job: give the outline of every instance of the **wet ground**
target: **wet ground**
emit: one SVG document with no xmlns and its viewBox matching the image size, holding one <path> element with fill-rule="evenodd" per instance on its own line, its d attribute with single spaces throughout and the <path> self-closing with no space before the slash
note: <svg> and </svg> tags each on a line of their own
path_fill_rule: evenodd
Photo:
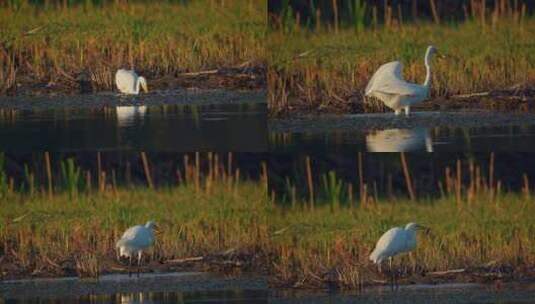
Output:
<svg viewBox="0 0 535 304">
<path fill-rule="evenodd" d="M 416 151 L 439 152 L 446 151 L 473 152 L 502 151 L 529 152 L 535 151 L 535 114 L 479 111 L 467 111 L 465 112 L 414 112 L 410 117 L 396 116 L 392 113 L 341 115 L 306 116 L 290 119 L 274 119 L 269 122 L 270 142 L 270 150 L 277 152 L 323 150 L 348 150 L 378 152 Z"/>
<path fill-rule="evenodd" d="M 92 109 L 105 107 L 126 106 L 139 106 L 143 105 L 147 106 L 168 105 L 218 105 L 252 103 L 266 104 L 266 92 L 262 90 L 258 90 L 250 91 L 246 90 L 240 91 L 216 90 L 184 89 L 177 89 L 175 90 L 153 90 L 148 93 L 141 93 L 138 95 L 125 95 L 114 92 L 104 92 L 93 94 L 66 95 L 62 94 L 48 94 L 33 96 L 0 96 L 0 109 L 5 110 L 13 109 L 18 110 L 34 110 L 58 108 L 88 108 Z"/>
<path fill-rule="evenodd" d="M 26 280 L 22 281 L 8 281 L 0 282 L 0 293 L 4 303 L 153 303 L 303 303 L 311 304 L 322 303 L 409 303 L 413 304 L 424 303 L 438 304 L 445 303 L 500 303 L 504 304 L 523 303 L 535 303 L 535 285 L 518 283 L 497 285 L 470 284 L 414 285 L 404 285 L 394 288 L 390 286 L 372 287 L 357 291 L 289 290 L 269 288 L 265 278 L 255 276 L 225 277 L 203 273 L 169 273 L 167 274 L 145 274 L 138 278 L 121 275 L 109 275 L 101 277 L 98 281 L 92 280 L 80 280 L 76 278 Z"/>
<path fill-rule="evenodd" d="M 165 152 L 218 151 L 251 152 L 262 152 L 267 150 L 267 128 L 265 99 L 261 93 L 245 92 L 204 91 L 200 92 L 178 91 L 174 92 L 160 92 L 132 97 L 110 94 L 67 96 L 53 96 L 5 98 L 0 98 L 0 147 L 1 151 L 20 152 L 40 151 L 44 150 L 65 152 L 78 151 L 137 151 L 141 150 Z"/>
</svg>

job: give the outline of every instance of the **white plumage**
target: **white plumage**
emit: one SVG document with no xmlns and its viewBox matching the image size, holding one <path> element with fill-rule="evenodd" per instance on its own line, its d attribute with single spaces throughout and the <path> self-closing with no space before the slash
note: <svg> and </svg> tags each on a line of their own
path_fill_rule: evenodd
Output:
<svg viewBox="0 0 535 304">
<path fill-rule="evenodd" d="M 124 94 L 131 94 L 138 95 L 141 87 L 145 92 L 148 92 L 148 86 L 145 78 L 137 75 L 137 73 L 133 70 L 120 69 L 116 72 L 115 79 L 116 85 L 119 91 Z"/>
<path fill-rule="evenodd" d="M 431 66 L 430 61 L 432 56 L 437 52 L 435 46 L 428 46 L 425 57 L 426 75 L 426 79 L 422 85 L 418 84 L 410 83 L 404 80 L 402 73 L 403 66 L 401 62 L 397 61 L 387 63 L 383 65 L 374 73 L 365 90 L 365 96 L 378 98 L 388 107 L 395 111 L 395 115 L 399 115 L 404 108 L 405 114 L 409 116 L 411 106 L 427 99 L 429 95 L 431 79 Z"/>
<path fill-rule="evenodd" d="M 405 226 L 405 228 L 399 227 L 392 228 L 382 235 L 378 241 L 374 250 L 369 257 L 372 262 L 379 265 L 386 259 L 391 259 L 396 255 L 414 250 L 417 244 L 416 230 L 426 228 L 416 223 L 410 223 Z"/>
<path fill-rule="evenodd" d="M 123 234 L 121 238 L 116 242 L 116 247 L 119 251 L 119 257 L 125 257 L 129 259 L 129 267 L 132 263 L 132 258 L 137 256 L 138 260 L 138 267 L 140 266 L 142 257 L 143 251 L 147 250 L 153 245 L 155 240 L 154 235 L 155 222 L 149 221 L 144 225 L 138 225 L 128 228 Z M 139 273 L 139 267 L 138 269 L 138 275 Z"/>
<path fill-rule="evenodd" d="M 405 152 L 425 149 L 428 152 L 433 152 L 432 140 L 427 129 L 425 128 L 416 128 L 412 129 L 389 129 L 372 132 L 366 136 L 366 143 L 368 151 L 373 152 Z"/>
</svg>

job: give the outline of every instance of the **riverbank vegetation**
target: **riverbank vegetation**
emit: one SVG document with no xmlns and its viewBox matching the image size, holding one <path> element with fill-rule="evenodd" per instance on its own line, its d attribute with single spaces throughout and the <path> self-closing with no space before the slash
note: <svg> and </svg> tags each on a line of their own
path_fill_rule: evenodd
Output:
<svg viewBox="0 0 535 304">
<path fill-rule="evenodd" d="M 405 158 L 401 156 L 406 177 L 407 194 L 386 195 L 377 193 L 372 185 L 365 181 L 365 174 L 358 182 L 341 180 L 334 171 L 319 176 L 321 182 L 308 184 L 305 194 L 298 193 L 289 179 L 286 191 L 269 187 L 270 174 L 264 163 L 259 164 L 262 174 L 256 180 L 240 177 L 240 170 L 224 164 L 214 165 L 215 157 L 205 167 L 206 159 L 184 158 L 186 165 L 178 174 L 178 183 L 155 187 L 148 181 L 146 186 L 115 186 L 112 181 L 105 182 L 92 180 L 71 159 L 63 162 L 61 175 L 52 177 L 56 186 L 51 191 L 48 184 L 20 187 L 4 173 L 0 175 L 0 272 L 4 278 L 77 275 L 83 277 L 94 277 L 103 273 L 128 271 L 126 267 L 116 261 L 115 243 L 126 227 L 152 220 L 159 224 L 156 246 L 146 259 L 143 271 L 171 271 L 183 269 L 197 269 L 229 272 L 250 271 L 269 275 L 271 283 L 276 286 L 316 288 L 321 287 L 356 288 L 388 282 L 389 274 L 379 272 L 367 259 L 379 236 L 390 228 L 414 221 L 430 227 L 430 234 L 420 234 L 418 247 L 412 255 L 405 255 L 396 260 L 395 269 L 400 282 L 436 282 L 457 281 L 484 282 L 500 280 L 515 281 L 534 279 L 535 261 L 535 242 L 532 237 L 535 227 L 532 218 L 535 206 L 528 177 L 523 177 L 525 183 L 521 191 L 508 191 L 503 188 L 492 164 L 483 172 L 478 165 L 471 165 L 468 177 L 462 171 L 465 167 L 460 160 L 457 168 L 445 169 L 444 178 L 439 181 L 440 195 L 415 194 L 409 166 Z M 26 185 L 33 184 L 32 170 L 26 169 Z"/>
<path fill-rule="evenodd" d="M 426 47 L 432 44 L 447 57 L 443 60 L 433 59 L 432 97 L 440 100 L 440 108 L 447 107 L 450 102 L 459 103 L 462 99 L 464 107 L 493 108 L 498 98 L 520 110 L 534 102 L 535 68 L 534 46 L 535 38 L 535 21 L 521 1 L 516 7 L 508 4 L 502 7 L 504 1 L 495 1 L 497 7 L 465 6 L 466 17 L 460 20 L 455 18 L 445 20 L 421 19 L 412 20 L 403 8 L 389 7 L 378 11 L 376 6 L 365 5 L 363 1 L 355 1 L 362 4 L 354 7 L 354 13 L 343 18 L 335 13 L 328 13 L 337 19 L 327 21 L 288 7 L 270 15 L 270 31 L 267 38 L 268 62 L 268 101 L 271 115 L 310 112 L 364 112 L 385 111 L 381 103 L 363 100 L 363 90 L 374 71 L 382 64 L 394 60 L 400 60 L 404 65 L 404 75 L 407 80 L 421 83 L 426 76 L 423 60 Z M 317 7 L 318 16 L 324 16 Z"/>
<path fill-rule="evenodd" d="M 114 85 L 114 73 L 119 68 L 133 68 L 149 79 L 149 86 L 158 88 L 179 84 L 183 86 L 241 86 L 261 85 L 263 58 L 266 8 L 262 1 L 224 1 L 202 0 L 198 1 L 135 2 L 117 1 L 47 1 L 42 2 L 10 1 L 0 6 L 0 93 L 14 94 L 29 91 L 69 91 L 78 90 L 79 82 L 90 83 L 94 90 L 110 90 Z"/>
</svg>

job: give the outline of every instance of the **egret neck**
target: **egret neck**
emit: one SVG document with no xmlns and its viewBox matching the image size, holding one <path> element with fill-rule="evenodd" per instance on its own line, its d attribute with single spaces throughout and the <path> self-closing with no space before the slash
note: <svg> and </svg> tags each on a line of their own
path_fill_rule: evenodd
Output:
<svg viewBox="0 0 535 304">
<path fill-rule="evenodd" d="M 428 88 L 430 87 L 431 77 L 431 64 L 430 62 L 432 54 L 431 53 L 431 48 L 432 47 L 428 48 L 425 57 L 426 76 L 423 86 L 424 86 Z"/>
</svg>

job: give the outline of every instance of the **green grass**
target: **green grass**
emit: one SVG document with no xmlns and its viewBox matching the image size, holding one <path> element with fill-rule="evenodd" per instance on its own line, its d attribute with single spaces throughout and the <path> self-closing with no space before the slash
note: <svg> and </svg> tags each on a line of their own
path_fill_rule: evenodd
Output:
<svg viewBox="0 0 535 304">
<path fill-rule="evenodd" d="M 63 9 L 52 6 L 48 8 L 28 5 L 24 0 L 18 9 L 0 6 L 0 92 L 5 92 L 26 78 L 35 81 L 69 82 L 76 78 L 76 74 L 87 70 L 95 87 L 109 89 L 112 85 L 114 72 L 118 67 L 134 68 L 152 78 L 186 72 L 238 65 L 248 61 L 256 62 L 263 59 L 266 6 L 262 1 L 249 1 L 245 0 L 221 1 L 199 0 L 187 4 L 157 3 L 145 3 L 96 5 L 78 5 Z"/>
<path fill-rule="evenodd" d="M 365 208 L 347 207 L 333 209 L 326 203 L 311 210 L 295 208 L 280 210 L 277 215 L 270 218 L 270 226 L 276 231 L 281 231 L 273 240 L 273 245 L 278 251 L 274 262 L 275 274 L 280 281 L 287 284 L 324 285 L 328 280 L 343 286 L 352 288 L 372 283 L 372 279 L 383 279 L 369 262 L 368 257 L 380 236 L 390 228 L 396 226 L 403 226 L 409 222 L 415 222 L 426 225 L 432 229 L 429 235 L 421 233 L 418 237 L 418 245 L 414 255 L 406 255 L 394 263 L 407 276 L 428 272 L 462 268 L 471 269 L 493 265 L 499 267 L 506 265 L 518 270 L 535 264 L 535 241 L 532 236 L 535 231 L 535 225 L 531 216 L 535 210 L 534 200 L 517 195 L 500 195 L 495 202 L 491 202 L 489 198 L 482 196 L 469 204 L 458 205 L 454 198 L 437 199 L 414 202 L 400 200 L 392 201 L 384 200 Z"/>
<path fill-rule="evenodd" d="M 340 29 L 338 33 L 324 28 L 318 31 L 313 31 L 297 27 L 293 31 L 273 30 L 268 34 L 268 63 L 271 68 L 268 72 L 269 98 L 269 107 L 272 114 L 295 111 L 300 109 L 350 111 L 354 110 L 350 100 L 351 95 L 361 99 L 361 94 L 372 74 L 381 64 L 394 60 L 400 60 L 404 65 L 404 75 L 407 80 L 422 83 L 425 77 L 425 70 L 423 62 L 426 47 L 431 44 L 448 57 L 443 60 L 434 59 L 433 67 L 432 96 L 438 96 L 483 91 L 505 88 L 519 84 L 535 85 L 535 19 L 530 17 L 519 21 L 501 19 L 491 26 L 482 27 L 480 23 L 469 21 L 457 24 L 439 25 L 424 23 L 418 25 L 406 24 L 395 28 L 381 27 L 364 29 L 357 32 L 353 29 Z M 360 110 L 365 111 L 378 110 L 371 106 Z"/>
<path fill-rule="evenodd" d="M 322 287 L 333 284 L 346 288 L 357 288 L 385 279 L 367 259 L 380 235 L 393 226 L 401 226 L 413 221 L 431 227 L 431 234 L 419 234 L 419 244 L 413 255 L 404 255 L 394 263 L 404 279 L 420 281 L 432 278 L 430 272 L 464 268 L 469 280 L 519 279 L 529 277 L 535 263 L 535 223 L 533 219 L 535 204 L 527 179 L 520 193 L 503 191 L 500 180 L 484 173 L 459 180 L 450 173 L 441 184 L 441 196 L 419 193 L 419 199 L 407 200 L 406 195 L 388 196 L 358 193 L 357 189 L 366 188 L 365 184 L 349 188 L 353 183 L 337 177 L 333 170 L 324 175 L 315 187 L 313 204 L 303 189 L 297 189 L 288 177 L 286 187 L 289 194 L 268 195 L 267 182 L 270 178 L 264 165 L 258 181 L 240 178 L 239 169 L 229 173 L 223 163 L 214 162 L 203 170 L 190 158 L 178 185 L 158 186 L 155 190 L 141 186 L 123 187 L 108 182 L 90 187 L 78 178 L 79 166 L 68 160 L 64 161 L 61 176 L 52 178 L 60 185 L 50 192 L 34 178 L 38 175 L 25 168 L 25 177 L 18 182 L 0 172 L 0 261 L 1 277 L 54 276 L 71 275 L 96 276 L 100 273 L 114 271 L 116 254 L 115 243 L 127 227 L 152 220 L 158 223 L 160 232 L 151 255 L 151 268 L 166 260 L 196 256 L 210 257 L 232 249 L 247 270 L 271 274 L 272 283 L 287 286 Z M 204 264 L 208 270 L 219 270 Z"/>
<path fill-rule="evenodd" d="M 84 259 L 92 258 L 99 262 L 115 258 L 115 243 L 127 227 L 153 220 L 158 224 L 159 230 L 153 256 L 156 260 L 212 254 L 233 248 L 239 251 L 246 250 L 260 244 L 262 240 L 266 240 L 269 228 L 267 223 L 271 208 L 263 187 L 257 182 L 223 182 L 219 181 L 199 190 L 194 184 L 160 189 L 155 191 L 144 188 L 125 189 L 73 196 L 68 192 L 56 194 L 50 198 L 46 195 L 11 194 L 0 199 L 0 253 L 4 258 L 1 265 L 14 265 L 18 274 L 26 275 L 34 273 L 44 275 L 51 264 L 68 265 L 69 261 L 85 263 Z M 51 274 L 66 275 L 59 269 L 49 269 Z M 79 275 L 84 275 L 85 269 L 80 267 L 77 271 Z M 100 266 L 99 272 L 111 270 Z"/>
</svg>

